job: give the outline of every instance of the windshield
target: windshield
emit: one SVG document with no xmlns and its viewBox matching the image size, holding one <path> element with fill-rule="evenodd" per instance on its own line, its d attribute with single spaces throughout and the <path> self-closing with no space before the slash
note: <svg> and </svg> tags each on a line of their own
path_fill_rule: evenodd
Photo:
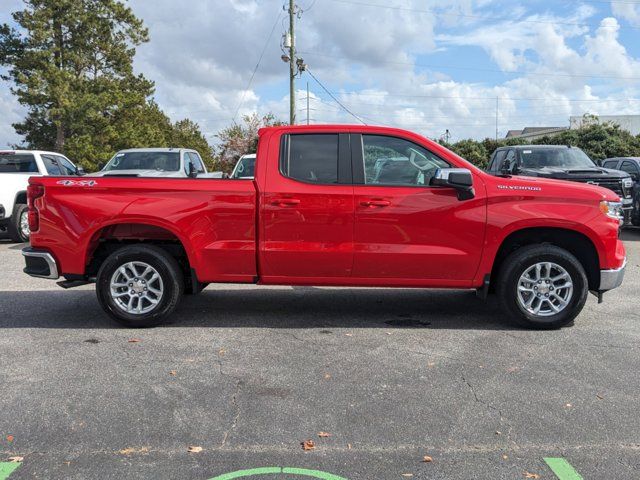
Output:
<svg viewBox="0 0 640 480">
<path fill-rule="evenodd" d="M 0 173 L 38 173 L 38 168 L 34 156 L 30 154 L 0 154 Z"/>
<path fill-rule="evenodd" d="M 536 169 L 547 167 L 578 168 L 592 168 L 596 166 L 592 160 L 581 150 L 576 148 L 558 149 L 551 149 L 538 148 L 534 149 L 521 151 L 521 167 Z"/>
<path fill-rule="evenodd" d="M 174 172 L 179 170 L 180 162 L 180 156 L 179 152 L 127 152 L 116 154 L 105 167 L 103 171 L 140 170 L 153 170 Z"/>
<path fill-rule="evenodd" d="M 251 157 L 240 159 L 234 170 L 231 178 L 237 179 L 238 178 L 254 178 L 255 162 L 255 158 Z"/>
</svg>

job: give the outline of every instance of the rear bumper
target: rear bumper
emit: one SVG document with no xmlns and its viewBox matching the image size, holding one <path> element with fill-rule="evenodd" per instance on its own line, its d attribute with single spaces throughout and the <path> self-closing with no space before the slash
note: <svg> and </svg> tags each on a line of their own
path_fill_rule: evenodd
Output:
<svg viewBox="0 0 640 480">
<path fill-rule="evenodd" d="M 27 247 L 22 250 L 22 253 L 25 258 L 26 266 L 23 271 L 27 274 L 33 277 L 50 279 L 55 280 L 59 278 L 59 270 L 56 262 L 53 256 L 49 253 L 45 251 L 35 249 L 31 247 Z"/>
<path fill-rule="evenodd" d="M 626 268 L 627 260 L 626 257 L 623 264 L 619 269 L 605 270 L 600 270 L 600 286 L 599 291 L 602 292 L 612 290 L 619 287 L 622 283 L 624 278 Z"/>
</svg>

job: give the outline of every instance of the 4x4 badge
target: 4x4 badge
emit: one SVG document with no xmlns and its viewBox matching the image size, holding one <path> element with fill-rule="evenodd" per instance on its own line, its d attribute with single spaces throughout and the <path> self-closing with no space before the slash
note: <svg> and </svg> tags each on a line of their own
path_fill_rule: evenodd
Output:
<svg viewBox="0 0 640 480">
<path fill-rule="evenodd" d="M 57 182 L 58 185 L 69 186 L 75 186 L 92 187 L 97 185 L 97 181 L 93 180 L 80 180 L 78 181 L 74 180 L 61 180 Z"/>
</svg>

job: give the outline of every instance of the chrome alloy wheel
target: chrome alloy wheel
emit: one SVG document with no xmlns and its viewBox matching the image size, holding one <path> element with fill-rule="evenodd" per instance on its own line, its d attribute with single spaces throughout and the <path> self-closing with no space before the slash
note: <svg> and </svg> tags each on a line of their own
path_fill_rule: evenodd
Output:
<svg viewBox="0 0 640 480">
<path fill-rule="evenodd" d="M 29 222 L 28 215 L 28 210 L 25 209 L 21 214 L 20 216 L 19 223 L 20 232 L 23 238 L 29 239 L 30 234 Z"/>
<path fill-rule="evenodd" d="M 156 269 L 150 265 L 143 262 L 135 261 L 121 265 L 114 273 L 110 282 L 110 293 L 111 297 L 117 306 L 125 312 L 134 315 L 140 315 L 148 313 L 153 310 L 162 299 L 164 291 L 163 281 Z"/>
<path fill-rule="evenodd" d="M 569 273 L 560 265 L 550 262 L 541 262 L 533 265 L 524 271 L 518 282 L 517 296 L 520 306 L 528 312 L 537 316 L 546 317 L 561 313 L 569 304 L 573 295 L 573 284 Z"/>
</svg>

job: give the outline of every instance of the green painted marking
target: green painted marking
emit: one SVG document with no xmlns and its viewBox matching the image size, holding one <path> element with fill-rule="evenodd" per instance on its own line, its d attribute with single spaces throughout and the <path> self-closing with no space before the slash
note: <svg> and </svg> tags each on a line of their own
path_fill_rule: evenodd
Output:
<svg viewBox="0 0 640 480">
<path fill-rule="evenodd" d="M 563 458 L 544 458 L 544 460 L 559 480 L 583 480 L 583 477 L 570 465 L 568 461 Z"/>
<path fill-rule="evenodd" d="M 229 480 L 260 475 L 273 474 L 281 474 L 298 475 L 321 479 L 322 480 L 347 480 L 347 479 L 328 473 L 314 470 L 310 470 L 290 467 L 264 467 L 255 469 L 243 470 L 229 473 L 209 479 L 210 480 Z"/>
<path fill-rule="evenodd" d="M 0 462 L 0 480 L 4 480 L 8 478 L 21 464 L 20 462 Z"/>
</svg>

